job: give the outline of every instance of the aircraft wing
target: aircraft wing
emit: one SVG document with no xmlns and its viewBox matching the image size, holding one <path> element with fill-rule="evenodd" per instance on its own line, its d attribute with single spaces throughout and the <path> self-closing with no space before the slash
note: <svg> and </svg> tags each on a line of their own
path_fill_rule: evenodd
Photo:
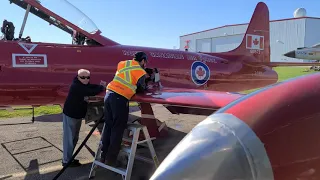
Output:
<svg viewBox="0 0 320 180">
<path fill-rule="evenodd" d="M 148 103 L 154 103 L 168 105 L 186 107 L 205 109 L 218 109 L 241 97 L 246 94 L 233 93 L 229 92 L 213 91 L 202 90 L 192 89 L 168 88 L 164 88 L 157 90 L 149 90 L 142 94 L 137 94 L 132 98 L 132 102 L 133 101 Z"/>
<path fill-rule="evenodd" d="M 260 62 L 262 63 L 258 62 L 250 62 L 250 64 L 255 65 L 264 65 L 272 67 L 285 66 L 311 66 L 316 65 L 320 66 L 320 63 L 318 62 L 305 62 L 307 63 L 303 62 Z"/>
<path fill-rule="evenodd" d="M 214 91 L 202 90 L 193 89 L 171 88 L 162 88 L 160 89 L 150 89 L 143 93 L 134 95 L 131 100 L 132 101 L 143 103 L 148 103 L 161 104 L 165 106 L 171 113 L 176 114 L 181 113 L 199 115 L 210 115 L 215 111 L 241 97 L 247 94 L 234 93 L 230 92 Z M 90 97 L 90 101 L 102 101 L 106 93 L 104 92 L 94 97 Z M 70 87 L 65 87 L 57 91 L 60 96 L 67 96 Z"/>
</svg>

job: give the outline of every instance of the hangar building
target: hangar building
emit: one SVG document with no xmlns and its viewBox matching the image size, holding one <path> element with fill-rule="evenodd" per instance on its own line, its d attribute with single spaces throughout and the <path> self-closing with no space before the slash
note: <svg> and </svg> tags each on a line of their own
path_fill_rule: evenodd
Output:
<svg viewBox="0 0 320 180">
<path fill-rule="evenodd" d="M 308 60 L 299 60 L 283 56 L 284 53 L 294 50 L 300 47 L 306 47 L 311 46 L 320 42 L 320 18 L 306 16 L 306 12 L 304 8 L 298 8 L 294 13 L 294 18 L 274 20 L 270 21 L 270 40 L 271 56 L 270 58 L 272 62 L 302 62 Z M 247 29 L 248 23 L 244 24 L 228 25 L 180 36 L 180 50 L 184 51 L 187 46 L 189 51 L 194 52 L 222 52 L 231 50 L 239 46 Z"/>
</svg>

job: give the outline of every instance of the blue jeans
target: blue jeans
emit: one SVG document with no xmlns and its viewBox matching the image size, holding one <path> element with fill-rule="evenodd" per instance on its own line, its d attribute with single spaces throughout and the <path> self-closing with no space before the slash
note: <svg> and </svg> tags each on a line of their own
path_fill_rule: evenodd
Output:
<svg viewBox="0 0 320 180">
<path fill-rule="evenodd" d="M 104 101 L 104 111 L 105 119 L 104 132 L 102 136 L 102 152 L 101 157 L 112 163 L 114 163 L 117 159 L 117 157 L 120 151 L 123 135 L 124 131 L 127 126 L 127 123 L 129 115 L 129 101 L 124 97 L 112 91 L 107 91 Z"/>
<path fill-rule="evenodd" d="M 81 127 L 82 119 L 75 119 L 63 114 L 63 158 L 62 163 L 67 163 L 71 158 L 73 154 L 73 152 L 79 138 L 79 132 Z"/>
</svg>

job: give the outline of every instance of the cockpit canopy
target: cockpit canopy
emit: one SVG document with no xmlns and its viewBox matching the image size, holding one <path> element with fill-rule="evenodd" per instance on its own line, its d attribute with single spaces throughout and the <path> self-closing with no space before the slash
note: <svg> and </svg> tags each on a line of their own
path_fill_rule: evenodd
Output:
<svg viewBox="0 0 320 180">
<path fill-rule="evenodd" d="M 4 35 L 4 40 L 23 40 L 22 35 L 23 29 L 26 23 L 27 15 L 30 12 L 42 19 L 46 21 L 51 25 L 58 27 L 72 36 L 72 44 L 83 45 L 86 41 L 87 45 L 99 45 L 99 43 L 90 37 L 95 34 L 100 32 L 98 28 L 92 20 L 88 17 L 81 11 L 66 0 L 9 0 L 10 2 L 15 4 L 26 10 L 26 15 L 18 38 L 12 37 L 14 31 L 14 27 L 13 23 L 5 20 L 1 30 Z"/>
<path fill-rule="evenodd" d="M 99 30 L 95 23 L 87 16 L 81 11 L 66 0 L 37 0 L 37 2 L 47 9 L 63 18 L 73 24 L 85 31 L 91 34 L 94 34 Z"/>
</svg>

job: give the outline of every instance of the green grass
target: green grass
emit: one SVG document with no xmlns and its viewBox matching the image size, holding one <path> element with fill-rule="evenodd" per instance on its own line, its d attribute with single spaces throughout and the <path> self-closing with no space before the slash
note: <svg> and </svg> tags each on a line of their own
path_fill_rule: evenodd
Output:
<svg viewBox="0 0 320 180">
<path fill-rule="evenodd" d="M 309 67 L 275 67 L 274 69 L 278 74 L 278 82 L 279 82 L 292 78 L 299 76 L 305 75 L 318 72 L 318 71 L 309 70 Z M 257 88 L 257 89 L 248 90 L 241 92 L 247 94 L 255 91 L 261 88 Z"/>
<path fill-rule="evenodd" d="M 277 67 L 273 69 L 278 72 L 279 76 L 279 78 L 278 82 L 279 82 L 295 77 L 304 75 L 318 72 L 319 71 L 307 70 L 310 68 L 302 67 Z"/>
<path fill-rule="evenodd" d="M 32 117 L 32 109 L 21 109 L 21 107 L 17 107 L 14 109 L 15 110 L 11 112 L 7 110 L 0 110 L 0 118 L 4 118 L 21 117 L 28 117 L 28 116 Z M 43 106 L 37 107 L 34 109 L 35 113 L 35 116 L 45 115 L 52 114 L 58 114 L 62 112 L 61 107 L 57 105 L 52 105 L 54 106 Z M 23 108 L 25 108 L 24 106 Z"/>
<path fill-rule="evenodd" d="M 21 109 L 24 108 L 29 108 L 27 107 L 28 106 L 24 107 L 20 106 L 22 107 L 15 107 L 14 111 L 11 112 L 7 110 L 0 110 L 0 118 L 4 119 L 4 118 L 23 117 L 32 117 L 32 109 Z M 47 115 L 52 114 L 58 114 L 62 113 L 62 110 L 60 106 L 58 105 L 53 105 L 51 106 L 43 106 L 37 107 L 34 109 L 35 113 L 35 116 Z M 139 105 L 135 102 L 130 102 L 129 106 L 136 106 Z"/>
<path fill-rule="evenodd" d="M 305 67 L 277 67 L 273 69 L 278 72 L 279 78 L 278 82 L 279 82 L 295 77 L 312 73 L 313 73 L 317 72 L 312 70 L 308 71 L 305 71 L 309 68 Z M 0 110 L 0 118 L 25 117 L 28 116 L 32 117 L 32 109 L 23 109 L 19 110 L 17 109 L 12 112 L 10 112 L 6 110 Z M 62 112 L 60 106 L 56 105 L 52 106 L 46 106 L 36 107 L 35 110 L 35 116 L 45 115 L 52 114 L 58 114 Z M 259 89 L 253 89 L 251 90 L 244 91 L 241 93 L 249 93 Z M 135 102 L 130 102 L 130 106 L 135 106 L 138 104 Z"/>
</svg>

